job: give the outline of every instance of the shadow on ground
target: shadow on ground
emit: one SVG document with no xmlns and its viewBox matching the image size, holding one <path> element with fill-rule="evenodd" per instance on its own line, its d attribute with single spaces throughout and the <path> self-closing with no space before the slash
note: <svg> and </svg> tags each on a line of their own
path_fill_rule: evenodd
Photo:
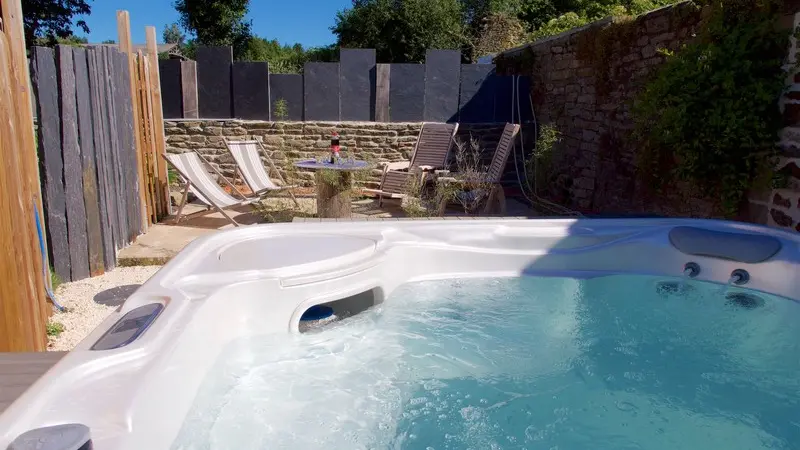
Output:
<svg viewBox="0 0 800 450">
<path fill-rule="evenodd" d="M 94 302 L 102 305 L 116 307 L 122 305 L 126 299 L 136 291 L 141 285 L 139 284 L 134 284 L 132 285 L 125 285 L 105 290 L 97 294 L 93 298 Z"/>
</svg>

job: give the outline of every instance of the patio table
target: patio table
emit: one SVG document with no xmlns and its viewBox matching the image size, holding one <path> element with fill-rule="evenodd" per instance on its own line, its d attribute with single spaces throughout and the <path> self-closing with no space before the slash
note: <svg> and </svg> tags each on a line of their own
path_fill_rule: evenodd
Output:
<svg viewBox="0 0 800 450">
<path fill-rule="evenodd" d="M 356 171 L 373 169 L 373 165 L 366 161 L 356 160 L 342 160 L 332 163 L 325 161 L 312 160 L 295 161 L 294 165 L 299 168 L 314 170 L 315 174 L 317 194 L 317 216 L 321 218 L 349 218 L 351 214 L 352 173 Z M 323 175 L 323 171 L 328 172 Z"/>
</svg>

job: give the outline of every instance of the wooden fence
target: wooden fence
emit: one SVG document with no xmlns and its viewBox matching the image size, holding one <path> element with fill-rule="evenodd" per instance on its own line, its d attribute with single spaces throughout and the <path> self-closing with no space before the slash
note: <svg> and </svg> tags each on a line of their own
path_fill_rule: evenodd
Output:
<svg viewBox="0 0 800 450">
<path fill-rule="evenodd" d="M 57 45 L 56 49 L 38 47 L 32 49 L 31 62 L 39 125 L 39 152 L 49 253 L 53 269 L 62 281 L 77 280 L 101 274 L 115 267 L 117 251 L 131 243 L 152 224 L 169 212 L 166 169 L 159 154 L 164 149 L 163 120 L 154 111 L 154 104 L 160 105 L 160 93 L 152 88 L 152 79 L 158 80 L 157 66 L 148 61 L 149 55 L 131 53 L 127 12 L 119 12 L 120 46 L 103 46 L 84 48 Z"/>
<path fill-rule="evenodd" d="M 42 225 L 41 201 L 29 83 L 21 6 L 19 0 L 0 0 L 0 86 L 0 185 L 0 247 L 4 255 L 0 259 L 0 351 L 41 351 L 46 349 L 45 325 L 48 315 L 45 292 L 45 272 L 47 265 L 40 250 L 40 241 L 37 224 Z"/>
</svg>

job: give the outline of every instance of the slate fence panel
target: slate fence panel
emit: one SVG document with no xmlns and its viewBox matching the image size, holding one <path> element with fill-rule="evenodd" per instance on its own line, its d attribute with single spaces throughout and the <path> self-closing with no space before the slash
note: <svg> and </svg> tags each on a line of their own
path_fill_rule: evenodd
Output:
<svg viewBox="0 0 800 450">
<path fill-rule="evenodd" d="M 425 64 L 380 64 L 376 62 L 374 49 L 341 49 L 339 63 L 308 62 L 300 74 L 272 74 L 266 62 L 234 62 L 230 47 L 199 47 L 195 72 L 194 61 L 162 61 L 161 89 L 164 94 L 164 114 L 166 118 L 237 119 L 283 121 L 352 121 L 419 122 L 504 123 L 512 120 L 511 107 L 519 103 L 523 123 L 532 120 L 529 98 L 531 82 L 529 77 L 497 76 L 494 64 L 461 64 L 461 51 L 432 49 L 427 51 Z M 514 121 L 520 122 L 515 106 Z"/>
<path fill-rule="evenodd" d="M 126 56 L 115 48 L 104 47 L 84 49 L 58 45 L 55 49 L 36 47 L 31 50 L 32 84 L 36 94 L 35 106 L 38 118 L 38 147 L 49 257 L 55 273 L 64 281 L 72 281 L 101 274 L 116 267 L 116 251 L 131 242 L 139 232 L 140 222 L 138 188 L 129 69 Z"/>
</svg>

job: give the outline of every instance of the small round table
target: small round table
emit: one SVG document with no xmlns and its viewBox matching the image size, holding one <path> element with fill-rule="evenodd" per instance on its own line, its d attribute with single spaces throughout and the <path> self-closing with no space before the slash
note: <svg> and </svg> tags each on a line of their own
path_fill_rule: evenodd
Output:
<svg viewBox="0 0 800 450">
<path fill-rule="evenodd" d="M 317 195 L 317 215 L 321 218 L 347 218 L 351 216 L 351 205 L 352 173 L 361 170 L 369 170 L 373 168 L 372 164 L 365 161 L 355 160 L 341 160 L 335 163 L 325 162 L 314 160 L 304 160 L 293 163 L 296 167 L 315 171 Z"/>
</svg>

